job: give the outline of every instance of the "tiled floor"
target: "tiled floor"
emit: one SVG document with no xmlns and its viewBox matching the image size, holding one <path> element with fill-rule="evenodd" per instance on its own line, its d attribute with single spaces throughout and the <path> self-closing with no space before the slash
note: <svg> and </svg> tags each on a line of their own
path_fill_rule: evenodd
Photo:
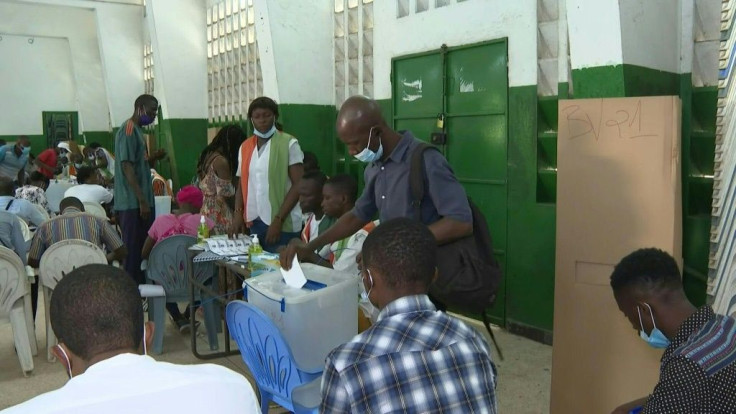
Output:
<svg viewBox="0 0 736 414">
<path fill-rule="evenodd" d="M 500 413 L 529 414 L 548 413 L 552 348 L 512 334 L 497 328 L 494 332 L 504 353 L 505 361 L 495 358 L 499 374 L 496 392 Z M 19 403 L 47 391 L 55 389 L 63 385 L 67 378 L 61 364 L 47 362 L 45 355 L 45 326 L 41 299 L 37 323 L 38 356 L 34 358 L 35 369 L 30 377 L 24 377 L 14 350 L 10 324 L 0 322 L 0 409 Z M 167 319 L 164 341 L 164 354 L 155 357 L 159 360 L 182 364 L 194 364 L 204 362 L 195 358 L 191 353 L 188 336 L 181 335 Z M 241 373 L 252 380 L 240 356 L 237 355 L 208 361 L 227 367 Z M 198 348 L 204 350 L 207 346 L 205 340 L 200 336 Z M 280 413 L 285 411 L 273 405 L 270 413 Z M 477 328 L 486 335 L 485 330 L 476 324 Z"/>
</svg>

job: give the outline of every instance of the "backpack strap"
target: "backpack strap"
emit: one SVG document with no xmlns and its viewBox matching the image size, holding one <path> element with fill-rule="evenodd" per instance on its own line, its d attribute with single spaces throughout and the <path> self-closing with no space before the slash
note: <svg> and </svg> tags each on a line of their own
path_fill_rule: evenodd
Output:
<svg viewBox="0 0 736 414">
<path fill-rule="evenodd" d="M 409 179 L 412 197 L 412 205 L 414 212 L 414 219 L 421 222 L 421 203 L 424 197 L 424 183 L 426 175 L 425 169 L 423 163 L 423 155 L 426 150 L 436 148 L 424 142 L 420 142 L 412 151 L 410 169 L 410 175 Z"/>
</svg>

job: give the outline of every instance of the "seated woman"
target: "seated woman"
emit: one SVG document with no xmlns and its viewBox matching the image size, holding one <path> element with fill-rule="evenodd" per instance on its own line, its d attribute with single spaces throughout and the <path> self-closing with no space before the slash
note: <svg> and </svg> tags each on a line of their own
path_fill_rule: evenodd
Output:
<svg viewBox="0 0 736 414">
<path fill-rule="evenodd" d="M 195 186 L 189 185 L 180 189 L 176 196 L 176 200 L 179 207 L 178 214 L 167 214 L 157 217 L 148 232 L 148 236 L 142 248 L 142 258 L 147 260 L 155 244 L 168 237 L 176 235 L 185 235 L 196 236 L 201 217 L 199 213 L 203 200 L 203 193 Z M 189 306 L 183 315 L 175 303 L 167 303 L 167 309 L 182 334 L 190 329 L 189 320 Z M 210 219 L 205 218 L 207 224 L 210 229 L 215 225 Z"/>
<path fill-rule="evenodd" d="M 30 174 L 29 183 L 15 190 L 15 197 L 19 199 L 24 199 L 34 204 L 42 206 L 47 212 L 49 216 L 53 216 L 52 212 L 49 206 L 45 192 L 49 185 L 50 180 L 39 171 L 35 171 Z"/>
<path fill-rule="evenodd" d="M 106 149 L 96 142 L 92 142 L 84 148 L 84 154 L 89 164 L 96 167 L 104 180 L 106 186 L 110 187 L 113 183 L 115 167 L 115 160 L 112 154 Z"/>
</svg>

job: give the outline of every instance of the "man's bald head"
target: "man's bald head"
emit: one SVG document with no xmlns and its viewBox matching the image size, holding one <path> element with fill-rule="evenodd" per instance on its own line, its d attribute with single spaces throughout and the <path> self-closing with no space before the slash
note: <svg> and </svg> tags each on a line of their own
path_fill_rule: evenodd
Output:
<svg viewBox="0 0 736 414">
<path fill-rule="evenodd" d="M 382 115 L 380 107 L 376 101 L 363 96 L 352 96 L 345 101 L 341 107 L 337 118 L 336 127 L 338 136 L 345 145 L 348 146 L 349 152 L 354 155 L 367 146 L 371 128 L 375 128 L 379 130 L 374 133 L 374 137 L 381 133 L 389 130 L 389 129 Z M 377 146 L 378 144 L 371 143 L 371 147 Z"/>
<path fill-rule="evenodd" d="M 357 127 L 361 129 L 368 129 L 373 126 L 384 122 L 381 112 L 381 108 L 376 101 L 360 95 L 348 98 L 341 107 L 337 119 L 337 125 L 338 132 L 343 128 L 353 128 Z"/>
</svg>

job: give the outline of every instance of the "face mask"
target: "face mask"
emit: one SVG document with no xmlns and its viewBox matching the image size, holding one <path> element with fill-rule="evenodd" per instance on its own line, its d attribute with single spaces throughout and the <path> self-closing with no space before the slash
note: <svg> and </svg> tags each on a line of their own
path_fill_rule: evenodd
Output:
<svg viewBox="0 0 736 414">
<path fill-rule="evenodd" d="M 382 143 L 379 137 L 379 147 L 377 151 L 370 150 L 370 145 L 372 133 L 375 127 L 371 127 L 369 134 L 369 139 L 366 148 L 359 153 L 354 156 L 357 159 L 362 162 L 367 163 L 373 162 L 381 158 L 383 154 L 383 150 Z"/>
<path fill-rule="evenodd" d="M 275 133 L 277 129 L 276 126 L 275 121 L 274 119 L 274 123 L 270 129 L 265 133 L 261 133 L 255 126 L 252 121 L 254 135 L 264 139 L 268 139 L 272 137 Z"/>
<path fill-rule="evenodd" d="M 154 122 L 154 118 L 150 116 L 144 111 L 141 112 L 143 113 L 139 113 L 139 121 L 141 126 L 146 126 L 151 124 Z"/>
<path fill-rule="evenodd" d="M 641 313 L 639 308 L 637 307 L 638 315 L 639 313 L 640 325 L 641 328 L 640 333 L 640 337 L 652 347 L 658 349 L 667 348 L 670 344 L 669 339 L 657 328 L 654 320 L 652 311 L 650 305 L 645 303 L 645 304 L 649 310 L 652 321 L 654 327 L 651 334 L 647 335 L 643 328 Z"/>
<path fill-rule="evenodd" d="M 370 283 L 370 287 L 366 293 L 365 289 L 365 285 L 363 283 L 363 289 L 361 292 L 361 298 L 364 300 L 369 301 L 369 297 L 373 287 L 373 283 L 372 276 L 370 272 L 367 268 L 366 272 L 368 273 Z"/>
<path fill-rule="evenodd" d="M 22 151 L 22 155 L 28 155 L 30 153 L 31 149 L 31 147 L 29 146 L 25 147 L 23 147 Z"/>
<path fill-rule="evenodd" d="M 67 372 L 69 379 L 73 378 L 72 370 L 71 369 L 71 363 L 70 359 L 64 349 L 60 345 L 56 345 L 56 347 L 61 353 L 64 357 L 66 361 Z"/>
<path fill-rule="evenodd" d="M 83 166 L 83 164 L 79 163 L 74 163 L 75 168 L 78 169 L 82 168 Z"/>
</svg>

